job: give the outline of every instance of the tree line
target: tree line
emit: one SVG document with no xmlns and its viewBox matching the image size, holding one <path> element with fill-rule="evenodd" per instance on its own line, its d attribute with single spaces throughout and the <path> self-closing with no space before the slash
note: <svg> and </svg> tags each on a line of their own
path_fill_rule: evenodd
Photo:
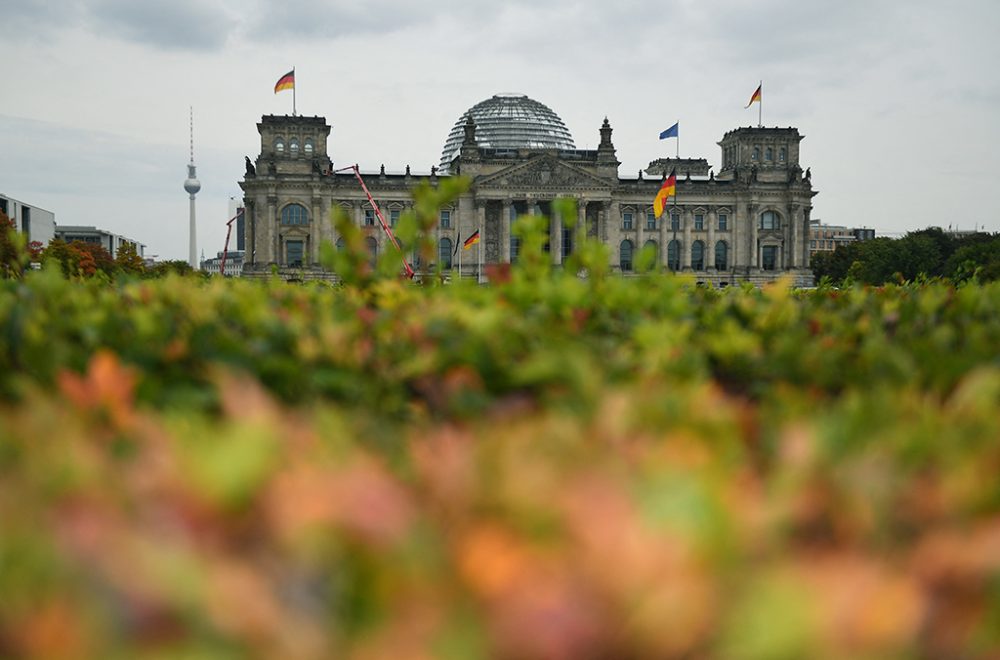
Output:
<svg viewBox="0 0 1000 660">
<path fill-rule="evenodd" d="M 100 244 L 77 241 L 66 242 L 60 239 L 54 239 L 46 246 L 37 241 L 27 242 L 27 238 L 17 231 L 14 221 L 0 211 L 0 278 L 17 278 L 33 264 L 39 264 L 51 261 L 57 263 L 65 276 L 86 278 L 102 276 L 110 278 L 120 274 L 134 275 L 142 277 L 162 277 L 169 273 L 184 274 L 194 273 L 194 269 L 185 261 L 180 260 L 159 262 L 150 266 L 138 255 L 135 244 L 124 243 L 114 256 Z"/>
<path fill-rule="evenodd" d="M 810 264 L 817 282 L 827 281 L 833 284 L 857 282 L 875 285 L 899 281 L 913 281 L 922 277 L 930 278 L 939 277 L 958 282 L 974 279 L 984 282 L 1000 279 L 1000 234 L 977 233 L 961 236 L 956 236 L 934 227 L 908 233 L 900 239 L 881 237 L 865 241 L 857 241 L 838 246 L 833 252 L 820 252 L 813 255 Z"/>
</svg>

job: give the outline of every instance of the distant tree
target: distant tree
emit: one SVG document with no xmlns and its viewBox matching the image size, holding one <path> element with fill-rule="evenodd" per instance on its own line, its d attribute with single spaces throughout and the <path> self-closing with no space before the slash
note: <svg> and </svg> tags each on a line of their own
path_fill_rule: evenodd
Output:
<svg viewBox="0 0 1000 660">
<path fill-rule="evenodd" d="M 153 278 L 165 277 L 169 274 L 173 274 L 185 276 L 193 274 L 195 272 L 188 262 L 183 260 L 169 260 L 156 263 L 145 271 L 146 275 Z"/>
<path fill-rule="evenodd" d="M 974 277 L 982 282 L 1000 280 L 1000 235 L 992 236 L 981 234 L 974 240 L 963 241 L 964 245 L 956 250 L 943 265 L 944 275 L 956 281 L 964 281 Z"/>
<path fill-rule="evenodd" d="M 120 247 L 114 260 L 116 268 L 121 272 L 128 274 L 142 274 L 145 270 L 145 264 L 142 258 L 138 256 L 135 244 L 130 242 L 126 242 Z"/>
<path fill-rule="evenodd" d="M 27 262 L 27 252 L 24 242 L 24 236 L 17 232 L 15 222 L 4 213 L 0 211 L 0 278 L 16 278 L 20 277 Z"/>
<path fill-rule="evenodd" d="M 79 241 L 67 242 L 55 238 L 43 252 L 41 256 L 43 260 L 51 260 L 59 263 L 64 275 L 68 277 L 74 277 L 78 276 L 89 277 L 101 272 L 111 276 L 115 267 L 115 263 L 110 254 L 100 245 Z"/>
</svg>

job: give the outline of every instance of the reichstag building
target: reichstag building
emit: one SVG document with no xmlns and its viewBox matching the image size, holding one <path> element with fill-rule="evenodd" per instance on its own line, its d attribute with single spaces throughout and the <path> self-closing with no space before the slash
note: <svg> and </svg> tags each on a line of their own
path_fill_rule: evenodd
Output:
<svg viewBox="0 0 1000 660">
<path fill-rule="evenodd" d="M 464 252 L 462 275 L 477 275 L 479 248 L 485 264 L 516 262 L 520 243 L 510 228 L 525 213 L 550 217 L 549 253 L 556 267 L 572 252 L 578 231 L 567 228 L 551 214 L 553 199 L 569 197 L 577 200 L 577 229 L 609 246 L 613 268 L 625 274 L 632 272 L 637 251 L 645 245 L 654 246 L 661 268 L 692 274 L 697 280 L 721 286 L 746 281 L 761 283 L 789 273 L 798 286 L 813 283 L 809 263 L 809 223 L 813 191 L 808 168 L 804 173 L 799 162 L 801 136 L 796 128 L 740 128 L 727 132 L 719 142 L 721 162 L 717 174 L 705 159 L 657 159 L 633 176 L 621 175 L 608 119 L 599 128 L 600 141 L 597 150 L 580 150 L 557 113 L 541 103 L 522 95 L 498 95 L 475 105 L 460 116 L 444 143 L 440 164 L 428 174 L 374 172 L 361 174 L 387 221 L 393 224 L 412 203 L 410 190 L 423 179 L 434 185 L 444 177 L 459 175 L 471 178 L 471 187 L 450 207 L 441 210 L 437 233 L 439 263 L 456 273 L 455 246 L 478 229 L 482 244 Z M 331 127 L 323 117 L 265 115 L 258 125 L 262 148 L 254 161 L 246 160 L 246 175 L 241 184 L 246 212 L 244 276 L 270 275 L 276 266 L 282 277 L 302 279 L 332 277 L 317 265 L 321 241 L 339 242 L 331 214 L 338 206 L 368 234 L 366 239 L 373 256 L 392 248 L 352 171 L 338 173 L 327 149 Z M 677 172 L 677 195 L 661 218 L 657 219 L 651 205 L 665 175 Z"/>
</svg>

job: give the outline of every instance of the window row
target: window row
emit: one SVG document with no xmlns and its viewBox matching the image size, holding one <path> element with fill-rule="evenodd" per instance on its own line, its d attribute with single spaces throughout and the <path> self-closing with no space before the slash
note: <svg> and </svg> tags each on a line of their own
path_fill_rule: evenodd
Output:
<svg viewBox="0 0 1000 660">
<path fill-rule="evenodd" d="M 634 265 L 633 261 L 635 248 L 631 240 L 626 239 L 621 242 L 619 248 L 619 266 L 623 272 L 632 272 Z M 706 253 L 705 242 L 697 240 L 692 243 L 690 255 L 691 259 L 690 268 L 697 271 L 706 269 L 705 257 Z M 667 267 L 673 271 L 678 271 L 682 267 L 680 258 L 681 250 L 680 241 L 672 240 L 667 243 Z M 729 250 L 727 242 L 719 240 L 715 246 L 715 258 L 714 267 L 718 270 L 728 270 L 729 264 L 728 254 Z M 649 248 L 653 250 L 656 257 L 655 261 L 659 264 L 659 247 L 655 240 L 649 240 L 644 243 L 644 248 Z"/>
<path fill-rule="evenodd" d="M 309 225 L 309 220 L 307 208 L 299 204 L 290 204 L 282 208 L 280 221 L 282 225 Z M 452 226 L 451 215 L 451 210 L 444 209 L 440 211 L 440 228 L 449 230 Z M 364 218 L 363 225 L 368 226 L 375 226 L 376 222 L 375 210 L 370 207 L 364 210 Z M 401 209 L 395 208 L 389 210 L 389 221 L 391 226 L 395 227 L 401 215 Z"/>
<path fill-rule="evenodd" d="M 763 152 L 765 162 L 774 162 L 775 154 L 773 147 L 766 147 Z M 779 163 L 785 163 L 787 159 L 787 151 L 785 147 L 780 147 L 777 153 Z M 761 160 L 761 148 L 758 146 L 754 146 L 751 156 L 751 160 L 755 162 Z"/>
<path fill-rule="evenodd" d="M 299 153 L 299 142 L 297 138 L 293 137 L 288 140 L 287 147 L 289 155 L 296 157 Z M 274 151 L 278 154 L 285 154 L 286 144 L 284 138 L 279 136 L 274 139 Z M 312 139 L 306 138 L 302 144 L 302 150 L 305 156 L 311 156 L 314 151 L 314 144 Z"/>
<path fill-rule="evenodd" d="M 438 243 L 438 261 L 443 269 L 447 270 L 452 268 L 453 259 L 457 251 L 457 246 L 449 237 L 442 237 Z M 378 241 L 373 237 L 369 236 L 364 239 L 371 265 L 374 266 L 378 256 Z M 346 246 L 345 239 L 341 237 L 336 240 L 336 249 L 343 250 Z M 413 261 L 417 261 L 415 256 Z"/>
<path fill-rule="evenodd" d="M 622 230 L 631 230 L 635 228 L 634 223 L 634 215 L 632 211 L 624 211 L 622 214 Z M 693 219 L 693 229 L 696 231 L 702 231 L 706 229 L 705 214 L 694 214 Z M 658 230 L 657 220 L 653 211 L 647 211 L 646 216 L 645 230 Z M 728 231 L 728 214 L 724 213 L 720 213 L 717 217 L 717 229 L 720 231 Z M 673 212 L 670 216 L 670 229 L 674 231 L 681 231 L 680 215 Z"/>
</svg>

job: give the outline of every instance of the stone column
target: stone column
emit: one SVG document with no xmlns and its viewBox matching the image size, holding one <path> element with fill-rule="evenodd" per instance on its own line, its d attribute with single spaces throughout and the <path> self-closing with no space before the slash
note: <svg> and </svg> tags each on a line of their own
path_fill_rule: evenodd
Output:
<svg viewBox="0 0 1000 660">
<path fill-rule="evenodd" d="M 266 263 L 279 263 L 280 259 L 278 251 L 277 240 L 278 228 L 277 205 L 277 196 L 272 194 L 267 196 L 267 202 L 268 208 L 266 226 L 264 234 L 264 241 L 266 246 Z"/>
<path fill-rule="evenodd" d="M 483 255 L 483 251 L 485 247 L 485 230 L 486 200 L 476 200 L 477 229 L 479 234 L 479 242 L 473 247 L 475 263 L 475 271 L 478 282 L 482 282 L 482 266 L 485 262 Z"/>
<path fill-rule="evenodd" d="M 562 219 L 555 214 L 551 205 L 548 219 L 549 227 L 549 236 L 550 254 L 551 262 L 553 266 L 561 264 L 562 226 Z"/>
<path fill-rule="evenodd" d="M 804 208 L 800 220 L 803 231 L 802 232 L 803 238 L 802 253 L 802 266 L 808 268 L 810 264 L 810 247 L 809 243 L 810 221 L 810 212 L 809 208 Z"/>
<path fill-rule="evenodd" d="M 683 270 L 687 271 L 691 270 L 691 246 L 692 242 L 691 237 L 691 212 L 687 209 L 682 207 L 680 218 L 683 230 L 683 242 L 681 255 L 681 266 Z"/>
<path fill-rule="evenodd" d="M 717 210 L 711 207 L 706 214 L 706 218 L 708 223 L 708 233 L 705 260 L 707 270 L 716 270 L 715 249 L 715 229 L 717 221 Z"/>
<path fill-rule="evenodd" d="M 501 223 L 501 234 L 500 259 L 502 263 L 510 263 L 511 256 L 510 254 L 511 232 L 511 210 L 512 206 L 511 199 L 508 198 L 503 201 Z"/>
<path fill-rule="evenodd" d="M 323 219 L 322 208 L 322 199 L 315 195 L 312 199 L 312 216 L 310 226 L 310 248 L 308 256 L 309 265 L 318 263 L 319 259 L 319 246 L 322 228 L 321 223 Z"/>
<path fill-rule="evenodd" d="M 644 242 L 645 232 L 646 214 L 641 204 L 637 204 L 635 213 L 636 231 L 636 244 L 632 253 L 635 255 L 642 246 Z"/>
<path fill-rule="evenodd" d="M 750 258 L 749 265 L 753 268 L 757 268 L 759 264 L 758 229 L 758 221 L 756 212 L 757 208 L 756 204 L 749 204 L 748 211 L 750 227 Z"/>
<path fill-rule="evenodd" d="M 789 245 L 785 251 L 787 255 L 786 263 L 788 268 L 798 268 L 798 262 L 800 233 L 798 225 L 798 211 L 795 205 L 789 205 L 788 209 L 789 239 Z"/>
</svg>

